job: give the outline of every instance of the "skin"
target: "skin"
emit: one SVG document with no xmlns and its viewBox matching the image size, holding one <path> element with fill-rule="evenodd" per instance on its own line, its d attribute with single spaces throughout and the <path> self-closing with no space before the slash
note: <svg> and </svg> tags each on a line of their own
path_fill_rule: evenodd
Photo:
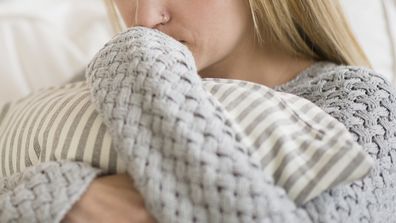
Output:
<svg viewBox="0 0 396 223">
<path fill-rule="evenodd" d="M 282 84 L 292 79 L 299 73 L 311 65 L 314 61 L 294 57 L 283 51 L 281 47 L 270 42 L 259 48 L 254 39 L 253 23 L 247 0 L 114 0 L 125 22 L 128 27 L 141 26 L 160 30 L 186 45 L 192 51 L 200 76 L 205 77 L 230 78 L 254 82 L 271 87 Z M 150 223 L 155 221 L 145 208 L 142 197 L 134 188 L 133 183 L 129 176 L 122 174 L 103 177 L 95 179 L 82 198 L 77 202 L 66 216 L 63 222 L 81 223 L 86 222 L 135 222 Z M 170 19 L 164 23 L 163 15 Z"/>
<path fill-rule="evenodd" d="M 269 42 L 260 48 L 254 39 L 253 22 L 249 5 L 247 0 L 127 0 L 114 0 L 125 22 L 128 27 L 142 26 L 159 30 L 186 44 L 193 54 L 201 77 L 227 78 L 251 81 L 271 87 L 284 83 L 290 80 L 313 63 L 313 61 L 294 57 L 283 51 L 281 47 Z M 170 19 L 164 24 L 162 15 L 166 15 Z"/>
<path fill-rule="evenodd" d="M 89 222 L 102 223 L 114 222 L 121 223 L 152 223 L 156 222 L 154 218 L 148 212 L 145 207 L 143 198 L 135 188 L 133 182 L 129 176 L 125 174 L 120 174 L 108 176 L 100 177 L 94 180 L 85 193 L 66 215 L 61 222 L 64 223 L 91 223 Z"/>
</svg>

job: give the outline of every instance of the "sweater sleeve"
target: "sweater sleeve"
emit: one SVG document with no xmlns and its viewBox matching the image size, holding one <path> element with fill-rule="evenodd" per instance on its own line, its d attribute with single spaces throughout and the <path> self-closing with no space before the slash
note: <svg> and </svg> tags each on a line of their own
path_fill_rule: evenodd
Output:
<svg viewBox="0 0 396 223">
<path fill-rule="evenodd" d="M 375 166 L 369 174 L 364 179 L 330 189 L 317 198 L 308 203 L 304 207 L 314 222 L 387 222 L 393 217 L 396 210 L 396 122 L 396 96 L 395 91 L 388 82 L 379 75 L 370 70 L 356 67 L 337 66 L 336 68 L 315 75 L 310 78 L 302 78 L 288 87 L 288 92 L 304 97 L 313 102 L 346 126 L 357 142 L 363 146 L 364 150 L 376 160 Z"/>
<path fill-rule="evenodd" d="M 28 168 L 22 173 L 15 174 L 9 177 L 4 177 L 0 179 L 0 222 L 4 223 L 13 222 L 25 223 L 44 222 L 60 222 L 64 217 L 67 212 L 86 190 L 92 181 L 101 171 L 83 163 L 64 161 L 52 162 L 44 163 Z"/>
</svg>

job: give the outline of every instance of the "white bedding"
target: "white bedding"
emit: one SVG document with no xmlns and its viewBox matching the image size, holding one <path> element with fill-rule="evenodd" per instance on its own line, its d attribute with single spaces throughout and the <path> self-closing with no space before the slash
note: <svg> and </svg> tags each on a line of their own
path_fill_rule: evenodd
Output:
<svg viewBox="0 0 396 223">
<path fill-rule="evenodd" d="M 372 64 L 375 70 L 384 75 L 387 79 L 396 83 L 396 59 L 395 55 L 396 49 L 396 0 L 341 0 L 342 3 L 350 21 L 353 30 L 364 49 Z"/>
<path fill-rule="evenodd" d="M 56 84 L 63 83 L 78 71 L 83 69 L 86 64 L 101 47 L 106 42 L 110 39 L 113 33 L 107 18 L 103 0 L 0 0 L 0 104 L 6 101 L 15 99 L 25 95 L 34 90 Z M 353 29 L 368 55 L 375 69 L 384 75 L 387 79 L 396 81 L 396 0 L 341 0 L 351 22 Z"/>
<path fill-rule="evenodd" d="M 106 15 L 105 8 L 100 0 L 16 0 L 0 2 L 0 103 L 23 96 L 34 90 L 51 85 L 63 83 L 84 67 L 89 60 L 100 49 L 102 45 L 110 39 L 112 34 Z"/>
</svg>

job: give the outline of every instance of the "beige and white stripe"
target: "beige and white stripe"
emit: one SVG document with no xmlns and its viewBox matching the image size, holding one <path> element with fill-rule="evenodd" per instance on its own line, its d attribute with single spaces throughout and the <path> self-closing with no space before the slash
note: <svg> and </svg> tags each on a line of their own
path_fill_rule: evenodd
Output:
<svg viewBox="0 0 396 223">
<path fill-rule="evenodd" d="M 99 116 L 90 100 L 89 90 L 84 82 L 80 82 L 62 87 L 51 88 L 39 91 L 20 100 L 12 103 L 8 103 L 0 107 L 0 127 L 1 163 L 0 176 L 8 176 L 16 172 L 23 171 L 25 168 L 38 163 L 53 160 L 70 160 L 86 162 L 103 169 L 108 173 L 125 172 L 125 166 L 121 160 L 117 157 L 116 152 L 112 147 L 112 140 L 100 116 Z"/>
<path fill-rule="evenodd" d="M 373 163 L 371 159 L 353 139 L 351 135 L 343 125 L 309 101 L 297 96 L 279 92 L 260 85 L 245 81 L 208 78 L 203 80 L 206 88 L 223 106 L 233 120 L 240 128 L 245 137 L 243 141 L 251 151 L 252 157 L 260 161 L 264 171 L 273 176 L 276 183 L 285 188 L 289 195 L 298 203 L 304 203 L 328 188 L 342 182 L 350 182 L 367 174 Z"/>
<path fill-rule="evenodd" d="M 217 79 L 203 79 L 203 85 L 224 108 L 232 124 L 241 135 L 242 139 L 252 157 L 260 162 L 264 171 L 273 176 L 276 183 L 285 188 L 291 198 L 299 203 L 303 203 L 318 195 L 324 190 L 341 182 L 348 182 L 364 176 L 371 167 L 372 161 L 353 140 L 345 127 L 312 103 L 299 97 L 275 91 L 260 85 L 244 81 Z M 109 173 L 125 172 L 125 165 L 113 148 L 112 140 L 102 119 L 91 102 L 88 88 L 84 81 L 60 87 L 42 90 L 23 99 L 0 107 L 0 176 L 7 176 L 23 170 L 27 167 L 42 162 L 54 160 L 65 160 L 84 161 L 102 169 Z"/>
</svg>

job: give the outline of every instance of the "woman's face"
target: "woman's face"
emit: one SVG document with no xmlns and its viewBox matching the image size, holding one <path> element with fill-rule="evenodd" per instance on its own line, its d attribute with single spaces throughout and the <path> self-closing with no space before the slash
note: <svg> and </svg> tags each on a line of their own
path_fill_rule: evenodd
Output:
<svg viewBox="0 0 396 223">
<path fill-rule="evenodd" d="M 125 22 L 128 27 L 141 26 L 157 29 L 171 36 L 177 40 L 185 44 L 192 52 L 195 58 L 198 70 L 204 69 L 221 62 L 239 51 L 235 50 L 245 42 L 251 40 L 251 30 L 252 24 L 250 10 L 247 0 L 115 0 L 117 7 L 118 7 Z M 163 24 L 164 15 L 170 19 Z"/>
</svg>

